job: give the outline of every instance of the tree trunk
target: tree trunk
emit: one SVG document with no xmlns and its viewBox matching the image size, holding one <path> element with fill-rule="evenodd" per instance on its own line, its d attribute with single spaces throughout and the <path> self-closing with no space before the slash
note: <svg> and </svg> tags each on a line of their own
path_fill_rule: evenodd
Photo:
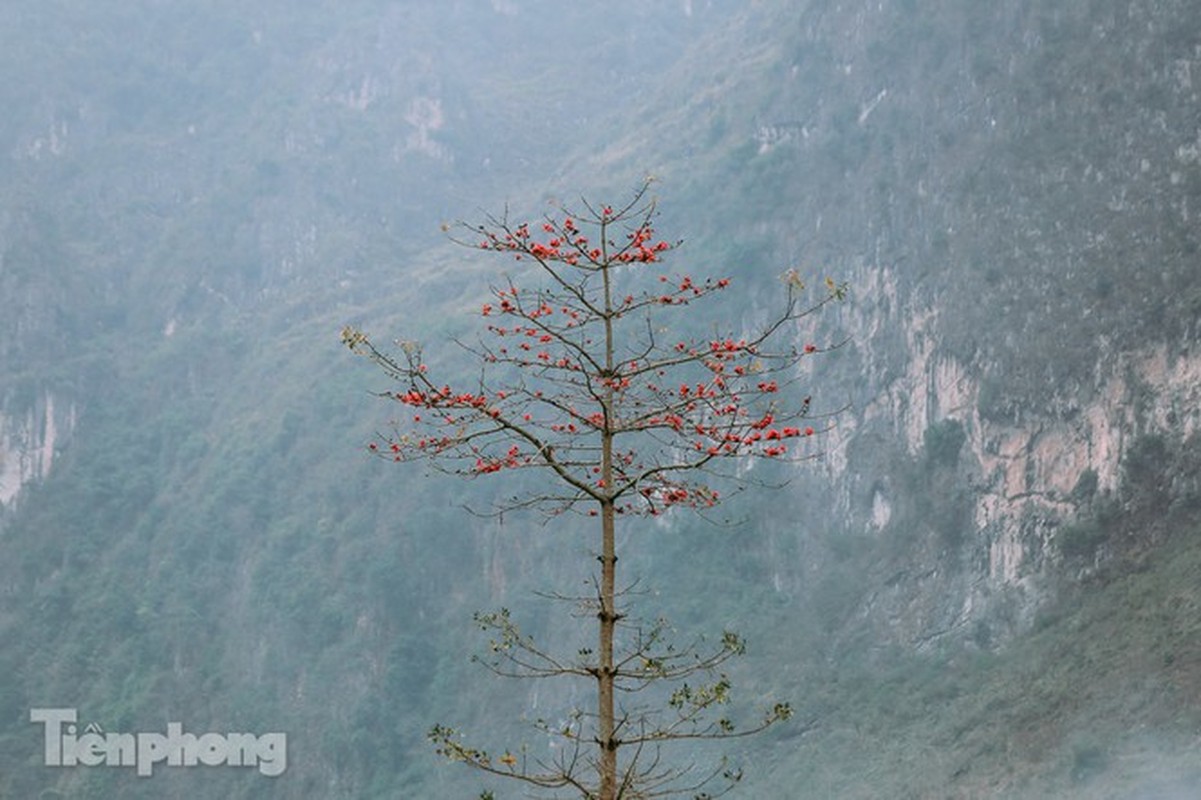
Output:
<svg viewBox="0 0 1201 800">
<path fill-rule="evenodd" d="M 614 507 L 611 501 L 602 504 L 602 563 L 599 618 L 599 659 L 597 675 L 598 689 L 599 800 L 617 800 L 617 755 L 618 743 L 615 730 L 614 673 L 613 647 L 615 627 L 618 617 L 615 605 L 615 564 Z"/>
<path fill-rule="evenodd" d="M 615 574 L 615 512 L 613 494 L 614 387 L 607 382 L 601 397 L 603 428 L 601 432 L 601 476 L 603 497 L 601 504 L 602 543 L 599 624 L 598 702 L 599 800 L 617 800 L 617 752 L 619 744 L 616 737 L 614 685 L 614 641 L 615 627 L 619 617 L 616 607 Z M 602 270 L 604 290 L 605 376 L 613 376 L 615 343 L 612 323 L 614 314 L 610 271 L 606 268 Z M 606 225 L 601 223 L 601 246 L 607 249 Z"/>
</svg>

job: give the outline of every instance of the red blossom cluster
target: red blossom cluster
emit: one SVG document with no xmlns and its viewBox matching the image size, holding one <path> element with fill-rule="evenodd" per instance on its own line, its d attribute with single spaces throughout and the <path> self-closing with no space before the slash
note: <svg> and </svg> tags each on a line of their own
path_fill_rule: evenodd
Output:
<svg viewBox="0 0 1201 800">
<path fill-rule="evenodd" d="M 641 488 L 640 493 L 650 505 L 648 513 L 655 516 L 674 506 L 683 506 L 697 508 L 710 508 L 718 504 L 720 497 L 719 492 L 703 484 L 685 484 L 668 481 L 664 481 L 661 485 Z"/>
<path fill-rule="evenodd" d="M 653 242 L 654 230 L 649 221 L 644 219 L 635 229 L 627 233 L 623 243 L 616 242 L 607 235 L 606 227 L 618 220 L 607 206 L 597 222 L 600 228 L 600 236 L 595 242 L 581 232 L 577 222 L 569 215 L 561 221 L 549 218 L 541 224 L 541 230 L 545 236 L 540 240 L 532 236 L 528 222 L 510 228 L 502 223 L 496 230 L 481 226 L 476 229 L 482 236 L 477 245 L 480 249 L 513 253 L 517 261 L 529 256 L 540 262 L 559 262 L 572 266 L 587 264 L 597 267 L 636 263 L 648 263 L 660 261 L 660 255 L 674 246 L 663 239 Z"/>
<path fill-rule="evenodd" d="M 427 455 L 434 455 L 449 451 L 456 445 L 456 440 L 448 436 L 435 437 L 435 436 L 417 438 L 412 440 L 388 441 L 387 453 L 381 453 L 379 445 L 374 442 L 367 444 L 369 452 L 390 455 L 392 460 L 398 462 L 407 460 L 416 453 Z"/>
<path fill-rule="evenodd" d="M 435 409 L 486 409 L 489 405 L 489 401 L 485 395 L 466 392 L 456 393 L 448 385 L 436 390 L 424 392 L 414 388 L 404 393 L 396 392 L 391 394 L 392 398 L 406 405 L 420 408 Z M 420 422 L 420 417 L 415 417 L 413 421 Z"/>
<path fill-rule="evenodd" d="M 488 458 L 481 456 L 476 458 L 473 470 L 475 474 L 487 474 L 497 472 L 503 469 L 512 469 L 521 466 L 529 466 L 532 462 L 531 457 L 527 455 L 523 456 L 520 449 L 517 445 L 512 445 L 502 458 Z"/>
</svg>

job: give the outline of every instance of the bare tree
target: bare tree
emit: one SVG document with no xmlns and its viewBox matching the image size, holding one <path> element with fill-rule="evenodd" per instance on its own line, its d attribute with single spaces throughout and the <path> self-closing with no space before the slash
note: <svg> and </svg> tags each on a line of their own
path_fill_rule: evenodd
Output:
<svg viewBox="0 0 1201 800">
<path fill-rule="evenodd" d="M 398 462 L 425 461 L 441 471 L 468 478 L 518 470 L 537 470 L 546 476 L 531 494 L 515 496 L 501 509 L 536 508 L 548 514 L 578 513 L 598 520 L 600 567 L 589 596 L 572 598 L 597 623 L 596 645 L 565 656 L 544 648 L 520 630 L 507 611 L 476 615 L 476 622 L 492 636 L 487 666 L 500 675 L 533 678 L 567 676 L 595 684 L 595 709 L 574 712 L 567 724 L 538 723 L 562 743 L 552 758 L 505 750 L 500 756 L 467 746 L 455 729 L 436 725 L 429 734 L 440 754 L 488 773 L 591 800 L 626 800 L 688 794 L 701 798 L 723 793 L 740 775 L 721 764 L 706 771 L 666 762 L 662 747 L 672 742 L 746 736 L 791 716 L 789 704 L 775 704 L 747 728 L 716 712 L 729 701 L 730 684 L 720 667 L 745 649 L 738 635 L 725 631 L 717 644 L 676 647 L 664 622 L 635 622 L 617 582 L 616 526 L 683 507 L 703 512 L 719 503 L 726 488 L 745 488 L 755 460 L 802 460 L 817 454 L 813 440 L 832 425 L 830 415 L 812 414 L 800 362 L 831 348 L 798 341 L 799 321 L 845 295 L 845 288 L 828 279 L 810 300 L 796 272 L 786 273 L 779 312 L 746 336 L 727 329 L 719 336 L 669 335 L 665 317 L 683 315 L 682 330 L 696 331 L 698 318 L 721 331 L 707 304 L 731 286 L 731 277 L 701 279 L 662 269 L 663 260 L 681 243 L 656 238 L 656 204 L 644 183 L 625 205 L 560 208 L 535 224 L 512 222 L 507 213 L 478 225 L 461 224 L 452 238 L 460 244 L 513 258 L 541 280 L 504 280 L 481 307 L 484 329 L 476 342 L 460 343 L 481 370 L 469 387 L 453 387 L 435 376 L 418 343 L 403 342 L 395 353 L 379 350 L 363 332 L 347 326 L 342 340 L 400 384 L 382 396 L 407 408 L 405 420 L 367 445 L 372 452 Z M 658 709 L 618 701 L 654 686 L 669 687 Z"/>
</svg>

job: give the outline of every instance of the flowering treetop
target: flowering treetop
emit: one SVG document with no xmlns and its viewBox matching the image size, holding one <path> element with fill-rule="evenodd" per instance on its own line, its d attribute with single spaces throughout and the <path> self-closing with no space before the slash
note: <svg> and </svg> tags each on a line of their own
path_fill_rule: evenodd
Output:
<svg viewBox="0 0 1201 800">
<path fill-rule="evenodd" d="M 829 349 L 813 343 L 796 344 L 796 321 L 845 294 L 845 288 L 827 280 L 825 293 L 809 304 L 800 303 L 801 282 L 791 272 L 780 312 L 752 334 L 724 333 L 705 338 L 669 334 L 669 316 L 720 320 L 715 296 L 731 290 L 731 277 L 699 278 L 664 267 L 678 244 L 659 237 L 654 227 L 656 209 L 645 184 L 625 206 L 563 208 L 534 224 L 493 217 L 478 225 L 461 225 L 457 243 L 510 257 L 539 273 L 496 285 L 478 311 L 484 327 L 477 342 L 462 345 L 481 365 L 480 377 L 469 385 L 452 385 L 435 375 L 418 343 L 403 343 L 395 355 L 378 350 L 365 334 L 349 326 L 342 331 L 345 344 L 379 364 L 400 386 L 384 395 L 406 409 L 394 430 L 367 445 L 372 452 L 396 461 L 429 460 L 439 469 L 469 477 L 515 470 L 548 469 L 557 480 L 513 505 L 536 505 L 553 513 L 574 509 L 595 515 L 608 506 L 616 513 L 657 515 L 674 505 L 702 509 L 718 503 L 720 478 L 733 479 L 747 459 L 798 459 L 813 455 L 806 442 L 829 427 L 810 415 L 810 396 L 797 389 L 800 361 Z"/>
</svg>

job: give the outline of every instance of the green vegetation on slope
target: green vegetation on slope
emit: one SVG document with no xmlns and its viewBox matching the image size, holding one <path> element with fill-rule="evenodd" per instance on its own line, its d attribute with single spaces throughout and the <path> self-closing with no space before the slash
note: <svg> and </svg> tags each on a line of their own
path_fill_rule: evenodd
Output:
<svg viewBox="0 0 1201 800">
<path fill-rule="evenodd" d="M 875 670 L 847 663 L 809 673 L 797 689 L 818 713 L 814 730 L 798 740 L 780 742 L 770 753 L 765 776 L 755 784 L 760 796 L 871 798 L 1021 798 L 1048 797 L 1099 800 L 1151 797 L 1185 800 L 1201 781 L 1201 766 L 1196 757 L 1201 728 L 1201 522 L 1195 515 L 1173 532 L 1161 548 L 1114 564 L 1068 590 L 1044 612 L 1034 631 L 997 653 L 970 650 L 922 656 L 893 649 Z"/>
<path fill-rule="evenodd" d="M 504 206 L 537 210 L 547 195 L 625 192 L 649 170 L 663 177 L 664 230 L 686 237 L 680 268 L 733 273 L 750 319 L 777 294 L 776 275 L 789 265 L 841 277 L 894 268 L 897 306 L 860 294 L 855 304 L 900 319 L 914 306 L 940 308 L 938 345 L 989 381 L 982 412 L 1004 420 L 1047 411 L 1086 383 L 1098 360 L 1142 344 L 1196 345 L 1195 112 L 1197 11 L 1185 0 L 1052 7 L 1032 2 L 763 3 L 685 18 L 676 5 L 629 3 L 616 39 L 598 33 L 613 12 L 549 2 L 208 4 L 202 13 L 156 3 L 19 1 L 0 29 L 2 187 L 0 203 L 0 405 L 19 419 L 48 386 L 79 406 L 78 428 L 45 483 L 30 485 L 0 526 L 0 797 L 469 797 L 474 781 L 435 762 L 423 735 L 441 721 L 509 742 L 521 714 L 570 707 L 572 691 L 498 683 L 470 667 L 472 610 L 508 605 L 537 633 L 560 634 L 571 624 L 530 599 L 529 589 L 574 590 L 584 578 L 571 567 L 590 546 L 567 521 L 473 519 L 460 505 L 499 490 L 484 480 L 463 487 L 387 469 L 356 448 L 388 420 L 368 393 L 381 387 L 336 342 L 343 323 L 444 342 L 498 274 L 440 241 L 437 222 Z M 1170 797 L 1197 782 L 1198 694 L 1196 444 L 1129 432 L 1134 473 L 1113 497 L 1081 484 L 1093 514 L 1055 531 L 1051 549 L 1063 556 L 1061 594 L 1029 636 L 1003 641 L 984 623 L 965 641 L 912 653 L 877 633 L 916 626 L 908 609 L 870 601 L 891 584 L 976 568 L 960 428 L 932 425 L 919 456 L 907 454 L 887 425 L 861 432 L 845 497 L 860 518 L 881 484 L 898 496 L 888 537 L 852 527 L 826 478 L 731 502 L 732 527 L 683 522 L 632 533 L 631 573 L 646 576 L 648 615 L 663 609 L 688 634 L 736 627 L 751 643 L 734 681 L 737 697 L 776 696 L 801 708 L 796 727 L 745 753 L 748 797 Z M 45 770 L 28 709 L 67 704 L 109 729 L 286 729 L 291 745 L 289 772 L 275 780 L 235 771 L 136 778 L 122 770 Z M 849 344 L 828 379 L 861 406 L 905 368 L 901 338 Z M 440 99 L 444 126 L 407 149 L 419 100 Z M 586 23 L 590 35 L 537 36 L 561 14 Z M 468 36 L 463 47 L 442 46 L 449 28 Z M 863 369 L 868 345 L 885 354 Z"/>
</svg>

